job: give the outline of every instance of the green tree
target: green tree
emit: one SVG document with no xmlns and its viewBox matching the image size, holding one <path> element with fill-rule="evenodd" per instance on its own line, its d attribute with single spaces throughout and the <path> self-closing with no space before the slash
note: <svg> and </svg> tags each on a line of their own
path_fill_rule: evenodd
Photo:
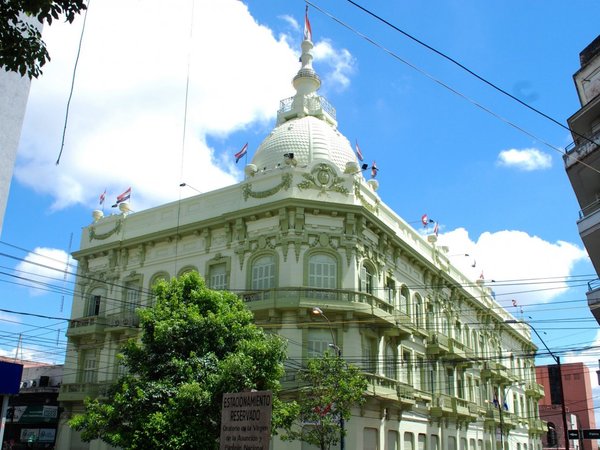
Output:
<svg viewBox="0 0 600 450">
<path fill-rule="evenodd" d="M 284 343 L 279 337 L 268 334 L 252 323 L 253 317 L 239 298 L 230 292 L 209 290 L 198 273 L 190 273 L 169 282 L 161 281 L 153 288 L 157 303 L 152 307 L 138 310 L 142 330 L 141 342 L 130 341 L 123 350 L 123 363 L 130 370 L 112 388 L 106 401 L 87 400 L 84 414 L 75 416 L 70 422 L 71 427 L 82 432 L 82 440 L 89 441 L 98 438 L 112 445 L 126 449 L 217 449 L 220 431 L 221 406 L 223 393 L 255 389 L 273 391 L 273 429 L 286 423 L 289 407 L 278 400 L 275 395 L 280 389 L 279 380 L 284 373 L 283 362 L 286 356 Z"/>
<path fill-rule="evenodd" d="M 299 380 L 306 384 L 300 388 L 298 395 L 298 407 L 296 419 L 292 424 L 284 426 L 285 432 L 281 438 L 285 440 L 300 440 L 317 446 L 322 450 L 328 450 L 339 442 L 342 429 L 340 425 L 340 415 L 346 423 L 350 420 L 352 407 L 362 405 L 366 399 L 364 395 L 368 385 L 367 380 L 356 366 L 349 364 L 341 357 L 333 356 L 326 352 L 322 357 L 309 360 L 306 369 L 299 371 Z"/>
<path fill-rule="evenodd" d="M 42 73 L 41 68 L 50 58 L 39 29 L 29 18 L 35 18 L 42 24 L 51 24 L 54 19 L 58 20 L 62 16 L 71 24 L 78 13 L 86 9 L 85 0 L 0 0 L 0 68 L 26 75 L 30 78 L 37 77 Z"/>
</svg>

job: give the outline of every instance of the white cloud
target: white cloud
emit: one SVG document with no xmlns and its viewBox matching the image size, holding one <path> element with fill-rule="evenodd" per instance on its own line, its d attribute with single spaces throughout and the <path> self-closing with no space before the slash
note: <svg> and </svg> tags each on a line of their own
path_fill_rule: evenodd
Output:
<svg viewBox="0 0 600 450">
<path fill-rule="evenodd" d="M 294 94 L 291 80 L 299 68 L 298 58 L 300 34 L 291 46 L 287 35 L 275 37 L 270 29 L 256 22 L 242 1 L 195 2 L 192 38 L 190 32 L 191 2 L 147 2 L 142 9 L 138 3 L 107 0 L 90 6 L 77 73 L 61 165 L 54 165 L 59 151 L 70 84 L 81 29 L 82 17 L 74 25 L 57 23 L 45 28 L 44 34 L 52 59 L 45 67 L 43 77 L 33 82 L 15 175 L 20 182 L 40 193 L 52 196 L 55 211 L 77 203 L 97 207 L 99 195 L 107 188 L 107 204 L 112 204 L 117 194 L 132 186 L 131 208 L 136 211 L 194 194 L 192 190 L 178 187 L 182 181 L 204 192 L 234 183 L 242 177 L 241 168 L 231 163 L 234 155 L 248 138 L 227 146 L 209 145 L 209 137 L 221 142 L 237 130 L 266 137 L 280 100 Z M 334 78 L 349 72 L 336 61 L 342 53 L 350 60 L 349 52 L 331 49 L 323 64 Z M 185 147 L 182 145 L 189 54 L 189 88 Z"/>
<path fill-rule="evenodd" d="M 31 295 L 37 296 L 63 289 L 64 281 L 69 281 L 73 276 L 67 275 L 66 280 L 64 274 L 68 263 L 72 262 L 64 250 L 39 247 L 26 256 L 23 261 L 18 264 L 15 269 L 16 275 L 21 278 L 19 282 L 28 286 Z M 70 273 L 74 272 L 74 268 L 70 267 L 66 270 Z"/>
<path fill-rule="evenodd" d="M 279 18 L 286 22 L 294 31 L 300 31 L 300 27 L 298 21 L 293 17 L 289 15 L 283 15 L 279 16 Z"/>
<path fill-rule="evenodd" d="M 533 148 L 519 150 L 515 149 L 504 150 L 499 153 L 497 162 L 499 166 L 512 167 L 525 171 L 530 171 L 541 170 L 550 168 L 552 164 L 552 160 L 550 155 Z"/>
<path fill-rule="evenodd" d="M 498 302 L 511 312 L 513 298 L 520 307 L 535 303 L 546 303 L 569 288 L 564 279 L 569 276 L 575 264 L 588 257 L 586 252 L 575 245 L 563 241 L 549 242 L 521 231 L 507 230 L 496 232 L 484 232 L 474 242 L 463 227 L 439 235 L 439 245 L 449 246 L 450 261 L 473 281 L 477 280 L 483 273 L 486 284 L 495 291 Z"/>
<path fill-rule="evenodd" d="M 324 75 L 324 81 L 325 88 L 329 87 L 339 91 L 346 89 L 350 83 L 350 76 L 354 71 L 355 60 L 351 54 L 347 49 L 335 49 L 329 39 L 323 39 L 315 44 L 313 52 L 315 62 L 322 62 L 332 69 L 332 71 Z"/>
</svg>

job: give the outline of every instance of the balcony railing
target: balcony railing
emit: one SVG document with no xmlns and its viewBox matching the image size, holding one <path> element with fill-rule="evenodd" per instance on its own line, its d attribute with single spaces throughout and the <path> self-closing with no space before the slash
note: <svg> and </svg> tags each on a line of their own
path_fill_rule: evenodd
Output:
<svg viewBox="0 0 600 450">
<path fill-rule="evenodd" d="M 568 156 L 575 152 L 580 155 L 584 155 L 600 145 L 600 131 L 597 132 L 584 137 L 588 139 L 582 139 L 578 141 L 573 142 L 565 148 L 565 152 Z"/>
<path fill-rule="evenodd" d="M 304 108 L 308 114 L 317 114 L 323 111 L 330 115 L 335 121 L 336 115 L 336 110 L 324 97 L 318 96 L 312 97 L 304 97 Z M 290 111 L 295 107 L 294 103 L 295 97 L 290 97 L 280 101 L 280 106 L 278 111 L 278 115 L 284 114 Z"/>
<path fill-rule="evenodd" d="M 329 289 L 307 288 L 292 287 L 290 288 L 281 288 L 266 290 L 245 292 L 237 294 L 243 301 L 248 303 L 269 300 L 276 302 L 284 303 L 289 301 L 312 300 L 320 302 L 325 301 L 334 301 L 351 304 L 365 304 L 390 314 L 394 313 L 394 307 L 386 301 L 368 293 L 345 290 Z"/>
<path fill-rule="evenodd" d="M 89 316 L 81 318 L 72 320 L 69 323 L 69 327 L 67 331 L 67 337 L 74 337 L 89 334 L 102 333 L 106 325 L 106 321 L 104 317 L 98 316 Z"/>
<path fill-rule="evenodd" d="M 579 220 L 581 220 L 589 216 L 600 209 L 600 198 L 598 198 L 590 204 L 585 207 L 579 211 Z"/>
</svg>

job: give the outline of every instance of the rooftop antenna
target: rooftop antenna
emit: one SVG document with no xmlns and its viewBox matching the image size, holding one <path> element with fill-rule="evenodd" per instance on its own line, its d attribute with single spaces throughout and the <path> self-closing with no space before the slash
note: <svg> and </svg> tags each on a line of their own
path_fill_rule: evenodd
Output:
<svg viewBox="0 0 600 450">
<path fill-rule="evenodd" d="M 65 265 L 65 267 L 63 275 L 63 293 L 65 290 L 66 280 L 68 272 L 70 256 L 71 254 L 71 249 L 73 237 L 73 233 L 71 231 L 70 238 L 68 248 L 67 257 Z M 64 302 L 64 293 L 61 298 L 60 312 L 63 312 Z"/>
</svg>

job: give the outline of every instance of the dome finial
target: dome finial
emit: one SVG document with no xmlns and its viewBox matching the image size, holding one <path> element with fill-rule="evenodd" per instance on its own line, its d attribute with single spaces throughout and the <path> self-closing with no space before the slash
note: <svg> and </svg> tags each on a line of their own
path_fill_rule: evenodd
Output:
<svg viewBox="0 0 600 450">
<path fill-rule="evenodd" d="M 314 46 L 312 42 L 312 31 L 308 15 L 308 4 L 305 11 L 304 38 L 301 45 L 302 53 L 300 59 L 301 67 L 297 74 L 293 80 L 293 85 L 297 92 L 297 95 L 308 96 L 316 92 L 319 88 L 321 83 L 320 79 L 312 67 L 313 56 L 311 51 Z"/>
</svg>

